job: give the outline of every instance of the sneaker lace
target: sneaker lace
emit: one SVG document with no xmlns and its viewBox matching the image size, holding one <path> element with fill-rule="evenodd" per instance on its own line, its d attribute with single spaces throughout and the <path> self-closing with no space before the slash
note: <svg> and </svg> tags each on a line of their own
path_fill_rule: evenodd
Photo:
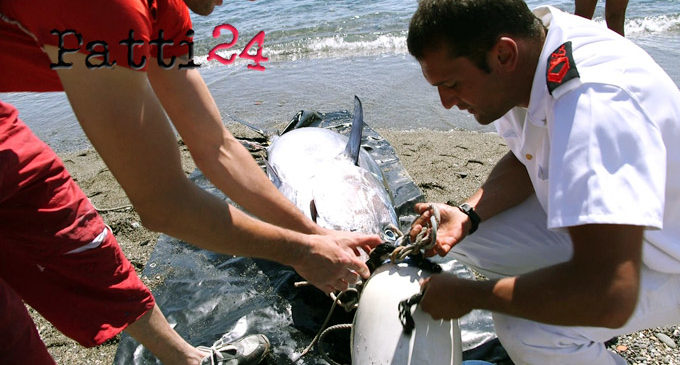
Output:
<svg viewBox="0 0 680 365">
<path fill-rule="evenodd" d="M 220 350 L 224 344 L 220 343 L 212 346 L 213 347 L 201 346 L 197 346 L 197 349 L 203 352 L 209 353 L 204 358 L 204 360 L 208 358 L 210 359 L 210 365 L 218 365 L 220 361 L 226 359 Z"/>
</svg>

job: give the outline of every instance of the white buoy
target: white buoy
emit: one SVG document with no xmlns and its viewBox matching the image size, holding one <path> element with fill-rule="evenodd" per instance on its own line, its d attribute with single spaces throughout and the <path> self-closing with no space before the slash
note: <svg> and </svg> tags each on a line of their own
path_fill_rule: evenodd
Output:
<svg viewBox="0 0 680 365">
<path fill-rule="evenodd" d="M 413 313 L 415 327 L 410 335 L 405 334 L 399 318 L 399 303 L 420 291 L 419 280 L 431 274 L 406 263 L 394 264 L 389 263 L 381 265 L 366 283 L 362 291 L 352 330 L 352 365 L 417 365 L 421 364 L 438 365 L 458 365 L 462 363 L 462 354 L 461 335 L 457 320 L 435 320 L 418 306 Z"/>
</svg>

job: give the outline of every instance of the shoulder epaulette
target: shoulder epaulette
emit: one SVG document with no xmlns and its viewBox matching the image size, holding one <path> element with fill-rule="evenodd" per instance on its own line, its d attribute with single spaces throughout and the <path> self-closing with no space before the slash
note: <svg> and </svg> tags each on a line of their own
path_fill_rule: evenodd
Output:
<svg viewBox="0 0 680 365">
<path fill-rule="evenodd" d="M 574 61 L 572 53 L 572 45 L 570 40 L 557 48 L 550 56 L 548 60 L 546 75 L 547 86 L 550 93 L 552 96 L 553 91 L 561 85 L 574 78 L 578 78 L 579 74 Z"/>
</svg>

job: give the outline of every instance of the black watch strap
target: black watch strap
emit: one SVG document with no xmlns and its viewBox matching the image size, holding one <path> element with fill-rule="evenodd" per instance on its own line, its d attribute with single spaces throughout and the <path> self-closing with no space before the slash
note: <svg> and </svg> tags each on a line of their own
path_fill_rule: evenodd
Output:
<svg viewBox="0 0 680 365">
<path fill-rule="evenodd" d="M 465 203 L 462 204 L 457 207 L 470 218 L 471 222 L 471 226 L 469 230 L 468 235 L 474 233 L 477 229 L 481 220 L 479 216 L 469 204 Z"/>
</svg>

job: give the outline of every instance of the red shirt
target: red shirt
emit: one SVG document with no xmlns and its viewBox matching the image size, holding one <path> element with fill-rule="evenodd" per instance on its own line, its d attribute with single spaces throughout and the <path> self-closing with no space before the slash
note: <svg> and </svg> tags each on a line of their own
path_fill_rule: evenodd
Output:
<svg viewBox="0 0 680 365">
<path fill-rule="evenodd" d="M 191 22 L 188 9 L 182 0 L 0 0 L 0 86 L 0 92 L 15 91 L 59 91 L 63 89 L 56 72 L 51 66 L 51 61 L 41 49 L 42 45 L 52 45 L 64 50 L 63 64 L 68 63 L 70 53 L 75 50 L 87 55 L 93 69 L 104 63 L 144 70 L 149 62 L 157 62 L 158 44 L 163 44 L 162 51 L 164 59 L 187 54 L 192 41 Z M 105 50 L 108 50 L 108 62 L 104 61 Z"/>
</svg>

